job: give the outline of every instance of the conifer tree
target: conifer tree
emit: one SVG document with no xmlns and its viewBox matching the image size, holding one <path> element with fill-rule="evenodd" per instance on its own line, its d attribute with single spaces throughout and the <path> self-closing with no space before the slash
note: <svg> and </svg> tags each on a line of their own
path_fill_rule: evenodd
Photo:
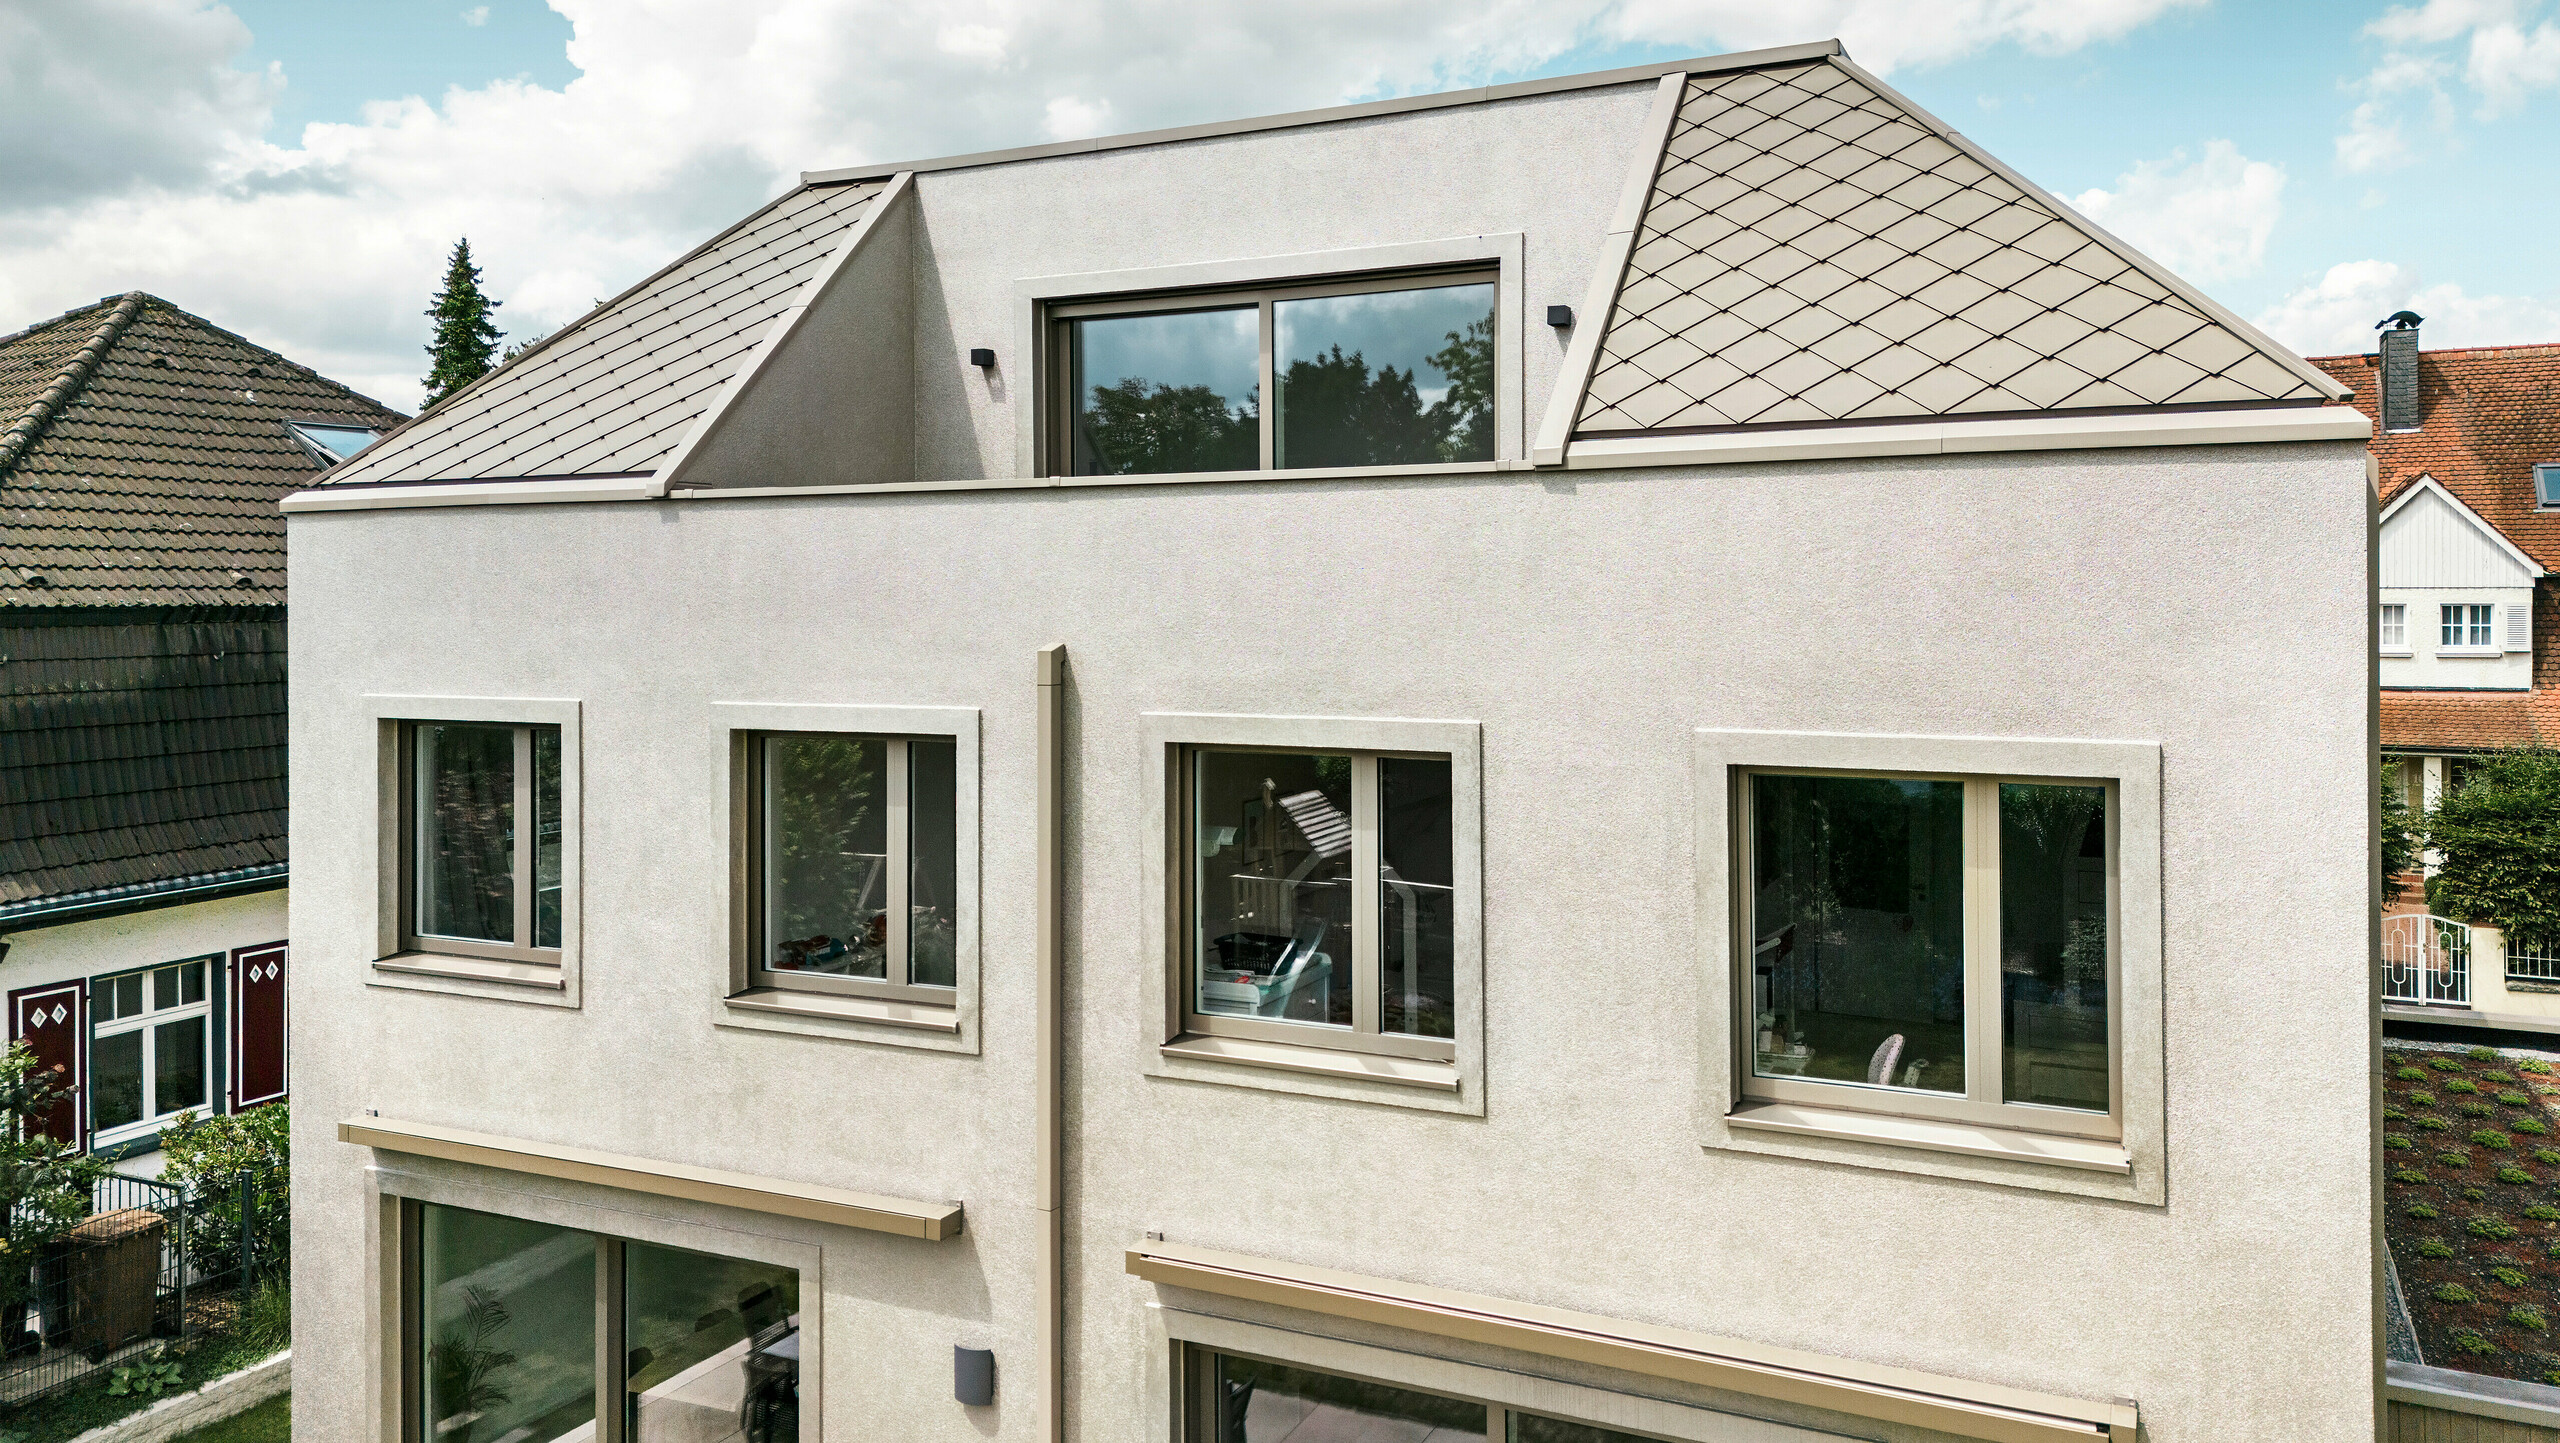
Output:
<svg viewBox="0 0 2560 1443">
<path fill-rule="evenodd" d="M 466 237 L 453 247 L 442 287 L 424 314 L 435 322 L 433 339 L 426 348 L 432 365 L 424 381 L 426 407 L 432 407 L 492 369 L 497 342 L 504 336 L 490 318 L 501 303 L 488 298 L 479 288 L 480 270 L 473 262 Z"/>
</svg>

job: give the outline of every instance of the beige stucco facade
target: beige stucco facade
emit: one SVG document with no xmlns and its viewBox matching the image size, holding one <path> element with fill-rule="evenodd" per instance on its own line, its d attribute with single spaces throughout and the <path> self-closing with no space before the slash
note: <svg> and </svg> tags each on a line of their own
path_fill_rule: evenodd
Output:
<svg viewBox="0 0 2560 1443">
<path fill-rule="evenodd" d="M 1065 644 L 1061 881 L 1065 1437 L 1167 1439 L 1174 1344 L 1187 1339 L 1699 1442 L 1956 1436 L 1558 1356 L 1140 1281 L 1124 1255 L 1149 1238 L 2138 1410 L 2155 1443 L 2372 1438 L 2378 1408 L 2372 1136 L 2371 646 L 2331 622 L 2370 602 L 2372 502 L 2359 445 L 2346 440 L 1355 476 L 1079 487 L 1016 484 L 1031 360 L 1011 345 L 1047 277 L 1499 235 L 1526 315 L 1583 297 L 1651 82 L 1403 117 L 917 176 L 912 190 L 912 411 L 914 472 L 958 489 L 319 511 L 292 519 L 297 1433 L 397 1438 L 396 1200 L 448 1202 L 801 1268 L 809 1439 L 1040 1440 L 1040 760 L 1034 653 Z M 1701 838 L 1700 732 L 1792 732 L 2015 745 L 2110 743 L 2155 760 L 2152 873 L 2138 1083 L 2157 1121 L 2119 1184 L 2060 1185 L 2052 1167 L 1878 1143 L 1746 1149 L 1713 1141 L 1726 1091 L 1700 1002 L 1728 985 L 1701 891 L 1724 884 Z M 1481 978 L 1454 1106 L 1391 1085 L 1153 1058 L 1164 1039 L 1162 748 L 1168 715 L 1445 723 L 1480 746 Z M 976 921 L 965 1046 L 907 1046 L 887 1028 L 799 1035 L 732 1024 L 721 708 L 738 704 L 964 709 L 976 735 Z M 392 986 L 379 970 L 383 698 L 538 700 L 578 733 L 576 1004 Z M 966 1208 L 966 1230 L 943 1242 L 339 1142 L 337 1124 L 363 1114 Z M 1501 457 L 1519 461 L 1561 369 L 1564 336 L 1517 322 Z M 2193 577 L 2264 576 L 2257 626 L 2221 626 Z M 952 1401 L 952 1346 L 995 1351 L 993 1407 Z M 848 443 L 899 399 L 845 400 Z M 862 343 L 855 310 L 812 332 Z M 970 345 L 1006 348 L 991 373 L 964 364 Z"/>
</svg>

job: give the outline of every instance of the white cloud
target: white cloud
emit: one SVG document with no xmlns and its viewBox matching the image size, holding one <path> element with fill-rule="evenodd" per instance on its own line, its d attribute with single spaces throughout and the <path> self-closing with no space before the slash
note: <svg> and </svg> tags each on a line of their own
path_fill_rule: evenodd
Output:
<svg viewBox="0 0 2560 1443">
<path fill-rule="evenodd" d="M 462 11 L 460 17 L 464 25 L 472 27 L 482 27 L 486 25 L 490 15 L 490 7 L 484 4 Z"/>
<path fill-rule="evenodd" d="M 2077 208 L 2185 278 L 2205 283 L 2254 273 L 2262 262 L 2267 241 L 2281 213 L 2286 174 L 2275 164 L 2247 159 L 2229 140 L 2213 140 L 2192 163 L 2181 149 L 2162 159 L 2143 161 L 2119 178 L 2115 189 L 2091 189 L 2074 198 Z"/>
<path fill-rule="evenodd" d="M 2469 295 L 2456 283 L 2424 284 L 2419 271 L 2379 259 L 2334 264 L 2318 281 L 2294 291 L 2254 318 L 2257 325 L 2298 353 L 2314 355 L 2371 351 L 2376 322 L 2401 309 L 2414 310 L 2425 318 L 2422 342 L 2429 348 L 2560 342 L 2560 301 L 2550 298 Z"/>
<path fill-rule="evenodd" d="M 249 34 L 216 0 L 0 0 L 0 329 L 11 329 L 104 294 L 144 287 L 400 406 L 415 404 L 426 303 L 454 237 L 469 235 L 510 333 L 553 329 L 786 187 L 799 170 L 1241 116 L 1465 85 L 1621 43 L 1654 43 L 1704 53 L 1839 34 L 1871 69 L 1954 58 L 2005 43 L 2052 54 L 2116 37 L 2192 0 L 1802 0 L 1484 0 L 1380 6 L 1373 0 L 949 0 L 552 0 L 573 28 L 567 56 L 580 75 L 560 89 L 507 80 L 430 97 L 384 96 L 354 122 L 311 124 L 294 137 L 264 133 L 278 75 L 239 70 Z"/>
<path fill-rule="evenodd" d="M 2407 47 L 2444 47 L 2467 41 L 2462 71 L 2464 82 L 2478 99 L 2477 117 L 2489 121 L 2523 110 L 2533 92 L 2560 88 L 2560 23 L 2546 18 L 2526 28 L 2533 0 L 2427 0 L 2422 6 L 2393 8 L 2364 27 L 2365 33 L 2397 48 L 2363 82 L 2361 88 L 2377 96 L 2423 83 L 2443 103 L 2438 77 L 2451 67 L 2442 57 L 2406 54 Z M 2348 153 L 2344 136 L 2340 142 L 2342 164 Z"/>
<path fill-rule="evenodd" d="M 2394 168 L 2405 163 L 2413 156 L 2398 119 L 2387 112 L 2381 102 L 2369 101 L 2359 104 L 2351 116 L 2348 130 L 2333 140 L 2338 168 L 2353 175 Z"/>
<path fill-rule="evenodd" d="M 2465 73 L 2467 81 L 2482 96 L 2481 115 L 2485 120 L 2522 110 L 2531 92 L 2560 86 L 2560 25 L 2546 19 L 2528 32 L 2516 24 L 2485 26 L 2474 31 Z"/>
</svg>

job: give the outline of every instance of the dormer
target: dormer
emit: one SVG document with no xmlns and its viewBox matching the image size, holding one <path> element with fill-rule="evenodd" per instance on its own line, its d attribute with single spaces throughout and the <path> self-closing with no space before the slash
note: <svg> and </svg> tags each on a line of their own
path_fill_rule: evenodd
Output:
<svg viewBox="0 0 2560 1443">
<path fill-rule="evenodd" d="M 2527 690 L 2532 683 L 2531 636 L 2534 585 L 2545 571 L 2494 526 L 2431 476 L 2421 476 L 2387 506 L 2381 514 L 2376 629 L 2381 659 L 2381 686 L 2393 689 L 2460 690 Z"/>
</svg>

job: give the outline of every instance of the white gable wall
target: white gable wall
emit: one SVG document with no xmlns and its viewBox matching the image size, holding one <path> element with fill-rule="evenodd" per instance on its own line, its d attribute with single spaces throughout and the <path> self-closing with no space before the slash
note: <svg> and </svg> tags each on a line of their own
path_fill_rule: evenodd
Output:
<svg viewBox="0 0 2560 1443">
<path fill-rule="evenodd" d="M 2522 607 L 2530 617 L 2533 571 L 2480 519 L 2429 484 L 2398 507 L 2382 522 L 2377 604 L 2404 607 L 2405 631 L 2400 647 L 2383 638 L 2380 685 L 2401 688 L 2529 689 L 2532 669 L 2529 636 L 2510 629 L 2511 608 Z M 2490 650 L 2445 643 L 2441 607 L 2448 605 L 2491 605 L 2498 632 Z"/>
</svg>

